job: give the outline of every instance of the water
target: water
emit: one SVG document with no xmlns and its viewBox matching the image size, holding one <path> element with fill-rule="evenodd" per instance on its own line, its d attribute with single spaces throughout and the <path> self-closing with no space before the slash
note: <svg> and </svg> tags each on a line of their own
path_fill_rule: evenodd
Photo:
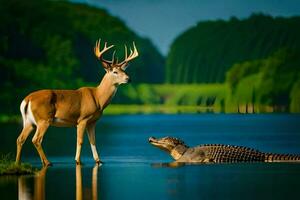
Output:
<svg viewBox="0 0 300 200">
<path fill-rule="evenodd" d="M 263 199 L 297 198 L 300 185 L 300 164 L 275 163 L 192 165 L 173 168 L 165 164 L 172 161 L 171 157 L 162 151 L 151 146 L 148 142 L 148 137 L 174 136 L 182 139 L 190 146 L 208 143 L 217 143 L 241 145 L 250 147 L 269 152 L 280 153 L 291 153 L 300 154 L 300 115 L 242 115 L 203 114 L 199 115 L 143 115 L 121 116 L 104 116 L 97 125 L 96 135 L 98 151 L 105 164 L 99 167 L 95 166 L 86 136 L 82 153 L 83 166 L 76 166 L 74 161 L 76 142 L 76 128 L 50 128 L 44 139 L 43 144 L 47 157 L 55 165 L 47 169 L 42 169 L 37 176 L 24 176 L 16 177 L 10 176 L 0 177 L 0 189 L 1 199 L 141 199 Z M 1 153 L 15 152 L 15 140 L 19 133 L 22 125 L 1 125 L 1 132 L 2 138 L 0 148 Z M 29 138 L 23 149 L 22 160 L 41 168 L 40 160 Z"/>
</svg>

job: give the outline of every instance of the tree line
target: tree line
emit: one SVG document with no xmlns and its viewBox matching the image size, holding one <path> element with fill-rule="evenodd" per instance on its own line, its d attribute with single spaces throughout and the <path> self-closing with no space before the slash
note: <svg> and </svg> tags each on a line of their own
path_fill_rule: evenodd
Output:
<svg viewBox="0 0 300 200">
<path fill-rule="evenodd" d="M 0 0 L 0 71 L 0 91 L 1 113 L 10 114 L 18 113 L 18 106 L 22 98 L 31 91 L 44 88 L 59 89 L 75 89 L 82 86 L 97 85 L 104 74 L 101 64 L 97 61 L 93 53 L 93 49 L 96 39 L 101 37 L 103 41 L 114 42 L 117 51 L 116 56 L 121 60 L 124 55 L 124 44 L 130 47 L 132 40 L 136 43 L 141 56 L 127 69 L 135 84 L 126 86 L 119 91 L 112 102 L 118 104 L 161 104 L 170 106 L 183 105 L 201 106 L 205 107 L 214 106 L 220 111 L 236 112 L 239 105 L 251 105 L 252 110 L 263 111 L 263 107 L 272 107 L 273 111 L 287 111 L 300 112 L 300 76 L 299 72 L 300 60 L 300 17 L 276 18 L 261 14 L 254 14 L 246 19 L 238 19 L 233 17 L 229 20 L 204 21 L 189 29 L 175 39 L 166 58 L 162 56 L 148 39 L 140 37 L 132 31 L 119 19 L 110 15 L 106 10 L 85 5 L 62 1 L 30 0 Z M 106 58 L 110 58 L 112 52 L 109 52 Z"/>
<path fill-rule="evenodd" d="M 281 48 L 296 49 L 300 49 L 300 17 L 283 18 L 281 17 L 273 17 L 261 14 L 254 14 L 246 19 L 239 19 L 233 16 L 229 21 L 220 20 L 199 22 L 196 26 L 189 29 L 176 38 L 172 45 L 166 60 L 166 82 L 171 83 L 209 83 L 224 82 L 226 73 L 235 63 L 266 58 Z"/>
<path fill-rule="evenodd" d="M 124 44 L 131 47 L 134 40 L 140 53 L 139 59 L 131 64 L 128 70 L 136 83 L 161 83 L 164 79 L 164 59 L 150 41 L 137 35 L 126 26 L 120 19 L 113 17 L 105 10 L 88 6 L 83 4 L 74 4 L 66 1 L 26 0 L 12 0 L 8 1 L 4 0 L 0 0 L 0 22 L 1 26 L 0 31 L 0 74 L 1 92 L 0 101 L 2 105 L 1 113 L 14 113 L 18 111 L 18 104 L 25 95 L 34 90 L 43 88 L 72 89 L 85 85 L 95 85 L 100 81 L 104 73 L 101 64 L 96 59 L 93 52 L 93 48 L 97 39 L 101 37 L 102 41 L 107 41 L 109 45 L 113 42 L 116 47 L 116 55 L 121 61 L 124 57 Z M 110 59 L 112 55 L 111 52 L 104 56 Z"/>
</svg>

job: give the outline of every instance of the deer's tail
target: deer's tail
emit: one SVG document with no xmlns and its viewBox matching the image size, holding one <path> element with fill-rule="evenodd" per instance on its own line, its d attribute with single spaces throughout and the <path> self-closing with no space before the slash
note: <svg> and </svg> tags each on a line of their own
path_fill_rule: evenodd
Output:
<svg viewBox="0 0 300 200">
<path fill-rule="evenodd" d="M 23 127 L 25 127 L 26 122 L 27 118 L 26 120 L 27 116 L 26 118 L 28 106 L 28 102 L 24 99 L 21 103 L 20 107 L 20 111 L 21 111 L 23 123 Z"/>
</svg>

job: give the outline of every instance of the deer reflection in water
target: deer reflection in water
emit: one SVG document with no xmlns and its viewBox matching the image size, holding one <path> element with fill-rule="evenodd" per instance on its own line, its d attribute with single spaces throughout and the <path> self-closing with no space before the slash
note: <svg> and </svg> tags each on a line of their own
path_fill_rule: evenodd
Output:
<svg viewBox="0 0 300 200">
<path fill-rule="evenodd" d="M 30 199 L 39 200 L 44 200 L 45 198 L 45 182 L 46 172 L 48 167 L 44 167 L 35 175 L 34 180 L 34 192 L 32 196 L 32 191 L 30 188 L 28 181 L 31 177 L 27 176 L 20 176 L 18 179 L 18 199 L 21 200 L 32 200 Z"/>
<path fill-rule="evenodd" d="M 83 196 L 82 177 L 82 172 L 81 167 L 82 169 L 81 165 L 76 165 L 76 200 L 89 199 L 96 200 L 98 195 L 97 187 L 97 183 L 98 171 L 99 166 L 100 165 L 96 164 L 93 169 L 92 172 L 92 186 L 91 190 L 89 189 L 85 190 L 86 193 L 84 193 L 84 199 Z M 91 196 L 90 197 L 90 198 L 87 197 Z M 91 192 L 88 192 L 89 191 Z"/>
<path fill-rule="evenodd" d="M 42 200 L 46 199 L 46 189 L 45 184 L 46 178 L 46 174 L 48 167 L 43 167 L 34 177 L 34 185 L 32 190 L 31 186 L 31 182 L 29 180 L 33 177 L 25 176 L 20 176 L 18 179 L 18 199 L 21 200 Z M 97 183 L 98 171 L 99 165 L 96 164 L 93 168 L 92 173 L 92 181 L 91 188 L 84 188 L 84 192 L 83 193 L 82 176 L 82 166 L 77 164 L 76 169 L 76 200 L 89 199 L 95 200 L 98 198 Z"/>
</svg>

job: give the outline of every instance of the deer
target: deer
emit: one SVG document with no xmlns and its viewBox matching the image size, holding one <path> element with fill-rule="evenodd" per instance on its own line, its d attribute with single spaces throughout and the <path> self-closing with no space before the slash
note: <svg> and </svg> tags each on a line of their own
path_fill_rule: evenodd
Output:
<svg viewBox="0 0 300 200">
<path fill-rule="evenodd" d="M 128 66 L 130 61 L 134 60 L 139 54 L 134 42 L 133 43 L 133 51 L 130 46 L 130 52 L 128 56 L 127 47 L 125 44 L 125 56 L 123 61 L 119 62 L 115 58 L 115 50 L 110 61 L 103 58 L 103 54 L 115 46 L 113 45 L 107 46 L 107 42 L 104 43 L 104 47 L 101 51 L 101 38 L 95 42 L 94 53 L 97 59 L 101 62 L 103 67 L 106 72 L 100 83 L 97 87 L 82 87 L 76 90 L 55 90 L 49 89 L 39 90 L 31 93 L 23 99 L 20 106 L 20 110 L 22 115 L 23 127 L 21 132 L 16 141 L 17 147 L 16 164 L 20 163 L 22 147 L 31 132 L 35 129 L 35 133 L 32 139 L 34 145 L 44 166 L 50 166 L 52 165 L 47 158 L 42 147 L 42 140 L 47 130 L 50 126 L 61 127 L 77 127 L 76 151 L 75 160 L 77 165 L 81 165 L 80 156 L 85 130 L 86 130 L 91 148 L 93 157 L 97 165 L 102 163 L 97 152 L 96 146 L 95 133 L 96 122 L 102 115 L 104 109 L 108 106 L 116 92 L 119 85 L 129 83 L 131 78 L 125 71 Z"/>
</svg>

